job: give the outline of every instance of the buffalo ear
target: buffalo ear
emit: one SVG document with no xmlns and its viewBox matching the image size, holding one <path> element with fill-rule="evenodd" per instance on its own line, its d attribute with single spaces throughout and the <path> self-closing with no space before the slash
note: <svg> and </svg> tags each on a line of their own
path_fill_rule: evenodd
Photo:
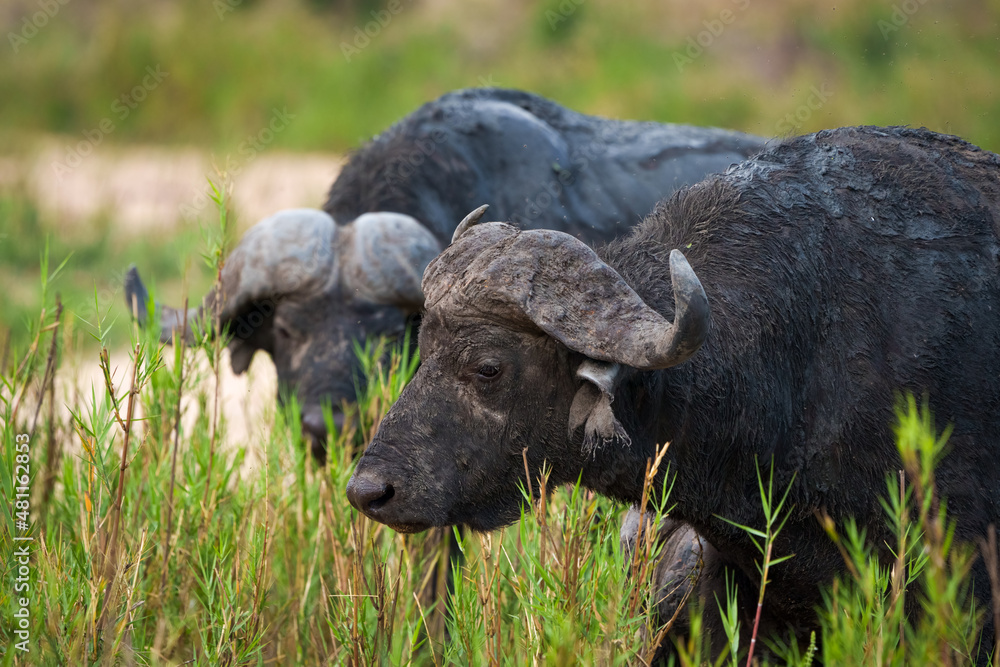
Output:
<svg viewBox="0 0 1000 667">
<path fill-rule="evenodd" d="M 586 454 L 590 455 L 600 446 L 610 441 L 617 440 L 627 446 L 631 444 L 631 439 L 619 421 L 615 418 L 611 405 L 614 399 L 615 382 L 621 367 L 617 364 L 587 359 L 578 368 L 576 375 L 579 379 L 584 380 L 576 394 L 570 409 L 568 428 L 568 435 L 571 440 L 579 428 L 584 427 L 583 449 Z"/>
<path fill-rule="evenodd" d="M 248 368 L 256 351 L 263 350 L 274 356 L 274 316 L 276 301 L 269 299 L 254 302 L 252 309 L 242 311 L 222 325 L 224 329 L 228 328 L 230 360 L 233 372 L 237 375 L 244 373 Z"/>
<path fill-rule="evenodd" d="M 257 349 L 243 340 L 235 338 L 229 343 L 230 358 L 232 369 L 235 375 L 242 375 L 248 368 Z"/>
</svg>

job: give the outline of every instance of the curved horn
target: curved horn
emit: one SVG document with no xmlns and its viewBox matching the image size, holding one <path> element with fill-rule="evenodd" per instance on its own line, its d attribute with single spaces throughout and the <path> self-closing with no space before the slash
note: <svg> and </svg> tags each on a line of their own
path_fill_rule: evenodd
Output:
<svg viewBox="0 0 1000 667">
<path fill-rule="evenodd" d="M 337 259 L 335 248 L 339 241 L 339 233 L 334 219 L 323 211 L 312 209 L 289 209 L 278 213 L 260 222 L 248 231 L 226 261 L 222 269 L 221 282 L 223 301 L 220 318 L 224 322 L 255 301 L 266 298 L 273 298 L 304 291 L 321 291 L 336 277 Z M 207 296 L 201 308 L 209 301 Z"/>
<path fill-rule="evenodd" d="M 413 217 L 399 213 L 378 212 L 364 214 L 342 228 L 343 239 L 339 246 L 343 287 L 372 302 L 417 310 L 425 300 L 421 288 L 421 278 L 427 265 L 441 250 L 440 244 L 431 232 Z"/>
<path fill-rule="evenodd" d="M 489 207 L 489 205 L 484 204 L 471 212 L 461 221 L 453 234 L 451 243 L 455 243 L 469 228 L 477 224 Z"/>
<path fill-rule="evenodd" d="M 594 251 L 570 235 L 545 229 L 502 235 L 477 233 L 487 228 L 479 228 L 462 239 L 453 252 L 450 247 L 427 273 L 439 284 L 427 285 L 429 302 L 452 295 L 463 306 L 492 312 L 506 310 L 504 316 L 528 320 L 573 350 L 594 359 L 627 365 L 644 370 L 662 369 L 682 363 L 695 354 L 707 337 L 710 325 L 710 309 L 704 288 L 680 250 L 670 252 L 670 268 L 674 298 L 674 319 L 672 323 L 648 306 L 613 268 L 602 261 Z M 465 255 L 478 240 L 481 248 L 472 262 L 449 263 L 449 257 Z"/>
<path fill-rule="evenodd" d="M 310 209 L 293 209 L 283 211 L 263 220 L 249 230 L 226 260 L 221 270 L 219 286 L 211 289 L 198 308 L 189 309 L 183 334 L 188 341 L 194 340 L 193 326 L 209 326 L 214 331 L 257 301 L 275 298 L 302 290 L 321 289 L 336 276 L 336 256 L 333 250 L 337 229 L 333 218 L 322 211 Z M 135 299 L 138 318 L 142 324 L 148 315 L 145 308 L 146 290 L 133 267 L 126 276 L 126 303 L 131 313 Z M 169 343 L 174 331 L 181 331 L 185 319 L 183 311 L 156 304 L 160 315 L 160 340 Z"/>
</svg>

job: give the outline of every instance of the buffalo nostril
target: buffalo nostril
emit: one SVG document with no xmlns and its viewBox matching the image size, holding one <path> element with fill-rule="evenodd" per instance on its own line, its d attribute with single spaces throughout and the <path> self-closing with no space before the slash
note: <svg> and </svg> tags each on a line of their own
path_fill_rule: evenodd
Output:
<svg viewBox="0 0 1000 667">
<path fill-rule="evenodd" d="M 343 412 L 336 410 L 332 412 L 332 420 L 334 428 L 334 433 L 339 434 L 343 432 L 344 425 L 346 420 Z"/>
<path fill-rule="evenodd" d="M 319 441 L 325 444 L 327 436 L 326 424 L 321 410 L 308 410 L 303 413 L 301 419 L 302 429 L 306 434 Z"/>
<path fill-rule="evenodd" d="M 321 410 L 315 409 L 308 409 L 302 413 L 301 422 L 302 432 L 309 444 L 313 455 L 319 465 L 324 465 L 326 461 L 326 449 L 328 436 L 325 421 Z"/>
<path fill-rule="evenodd" d="M 376 511 L 383 506 L 390 500 L 392 499 L 395 494 L 394 487 L 390 484 L 386 485 L 384 493 L 379 497 L 369 502 L 368 506 L 371 511 Z"/>
<path fill-rule="evenodd" d="M 355 508 L 369 515 L 377 512 L 394 497 L 395 491 L 393 485 L 354 475 L 347 485 L 347 495 L 350 502 Z"/>
</svg>

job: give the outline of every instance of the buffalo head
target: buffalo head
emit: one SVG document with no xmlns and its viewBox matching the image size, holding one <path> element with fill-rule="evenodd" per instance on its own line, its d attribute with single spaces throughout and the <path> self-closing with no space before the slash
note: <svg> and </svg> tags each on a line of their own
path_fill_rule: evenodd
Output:
<svg viewBox="0 0 1000 667">
<path fill-rule="evenodd" d="M 583 472 L 583 482 L 599 490 L 628 475 L 641 488 L 642 470 L 602 451 L 628 447 L 629 436 L 611 409 L 616 380 L 623 366 L 657 370 L 682 363 L 698 350 L 709 331 L 709 306 L 700 282 L 682 254 L 675 249 L 669 256 L 675 306 L 672 322 L 648 306 L 593 250 L 567 234 L 545 230 L 521 231 L 504 223 L 488 223 L 468 228 L 428 266 L 423 282 L 426 309 L 419 334 L 422 366 L 383 421 L 346 488 L 351 503 L 367 515 L 406 533 L 455 523 L 486 531 L 519 518 L 526 459 L 533 475 L 546 461 L 552 485 L 575 481 Z"/>
<path fill-rule="evenodd" d="M 302 407 L 303 431 L 311 437 L 313 452 L 321 462 L 325 459 L 326 428 L 321 407 L 327 401 L 333 408 L 335 422 L 342 422 L 341 403 L 354 401 L 358 363 L 352 342 L 371 336 L 399 336 L 404 332 L 408 316 L 419 311 L 423 301 L 419 278 L 430 260 L 441 250 L 438 242 L 426 228 L 410 216 L 394 213 L 367 213 L 344 225 L 337 225 L 331 216 L 316 209 L 285 210 L 258 223 L 248 232 L 223 264 L 220 283 L 207 294 L 199 307 L 190 309 L 186 316 L 181 310 L 158 305 L 160 340 L 170 342 L 175 332 L 182 333 L 188 341 L 194 340 L 194 333 L 200 326 L 211 334 L 226 333 L 234 372 L 243 374 L 256 350 L 266 350 L 276 364 L 280 400 L 294 394 Z M 147 292 L 133 266 L 126 279 L 125 297 L 130 311 L 135 301 L 139 322 L 146 323 Z"/>
</svg>

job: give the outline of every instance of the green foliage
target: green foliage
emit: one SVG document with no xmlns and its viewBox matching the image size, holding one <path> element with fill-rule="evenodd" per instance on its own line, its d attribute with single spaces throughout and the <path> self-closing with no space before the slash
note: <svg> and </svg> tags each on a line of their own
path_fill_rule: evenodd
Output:
<svg viewBox="0 0 1000 667">
<path fill-rule="evenodd" d="M 122 296 L 125 271 L 131 263 L 142 267 L 143 273 L 157 279 L 157 294 L 180 301 L 186 285 L 192 294 L 205 291 L 214 276 L 190 259 L 197 256 L 199 240 L 195 234 L 173 234 L 163 238 L 151 235 L 133 237 L 124 242 L 110 230 L 107 218 L 100 217 L 84 230 L 61 230 L 50 221 L 43 220 L 26 192 L 17 189 L 7 192 L 0 191 L 0 279 L 6 287 L 0 291 L 0 356 L 5 338 L 9 336 L 12 350 L 23 350 L 33 339 L 35 321 L 44 304 L 52 304 L 51 296 L 58 293 L 67 313 L 63 334 L 70 340 L 80 338 L 87 345 L 96 337 L 115 349 L 129 343 L 129 318 Z M 62 270 L 46 279 L 47 296 L 35 287 L 41 283 L 40 259 L 46 251 L 54 264 Z M 119 322 L 124 326 L 106 326 L 98 333 L 97 321 L 112 323 Z"/>
<path fill-rule="evenodd" d="M 439 5 L 399 0 L 396 13 L 365 35 L 364 28 L 391 2 L 307 0 L 291 3 L 188 0 L 171 4 L 169 11 L 150 3 L 67 5 L 22 48 L 0 50 L 0 87 L 5 93 L 0 113 L 0 147 L 24 147 L 31 133 L 59 133 L 68 148 L 109 118 L 114 127 L 100 141 L 178 143 L 207 146 L 243 160 L 250 150 L 246 142 L 265 128 L 274 108 L 286 108 L 296 117 L 267 147 L 309 151 L 350 149 L 426 101 L 451 89 L 479 85 L 483 81 L 532 90 L 584 111 L 615 116 L 732 127 L 768 135 L 783 133 L 778 120 L 807 102 L 811 87 L 828 84 L 834 95 L 794 128 L 797 132 L 853 124 L 909 124 L 953 132 L 994 151 L 1000 147 L 1000 131 L 996 123 L 1000 85 L 995 69 L 997 5 L 917 3 L 902 25 L 889 25 L 898 4 L 855 1 L 830 5 L 723 3 L 732 16 L 687 67 L 674 64 L 724 8 L 631 0 L 550 0 L 527 7 L 499 4 L 480 8 L 480 21 L 464 21 L 471 11 L 442 12 Z M 157 64 L 169 75 L 133 107 L 120 104 Z M 5 27 L 17 34 L 21 17 L 14 14 Z M 482 25 L 497 26 L 484 37 Z"/>
<path fill-rule="evenodd" d="M 0 363 L 0 417 L 3 421 L 0 488 L 5 498 L 17 498 L 18 434 L 30 441 L 30 530 L 19 530 L 15 504 L 0 516 L 0 665 L 28 664 L 13 651 L 18 537 L 31 536 L 30 595 L 31 664 L 344 664 L 632 664 L 648 659 L 660 635 L 655 609 L 656 534 L 669 507 L 670 483 L 643 491 L 654 517 L 630 553 L 618 544 L 618 507 L 578 487 L 548 489 L 546 470 L 537 471 L 539 494 L 529 490 L 521 522 L 492 535 L 455 532 L 440 530 L 404 536 L 358 515 L 343 494 L 357 456 L 418 367 L 408 338 L 398 347 L 370 340 L 356 348 L 369 383 L 339 432 L 330 431 L 328 465 L 318 469 L 301 441 L 299 415 L 294 400 L 277 411 L 271 431 L 223 448 L 227 423 L 220 413 L 217 390 L 223 338 L 202 340 L 197 348 L 160 346 L 155 334 L 109 319 L 99 297 L 92 326 L 101 347 L 98 384 L 79 393 L 62 415 L 52 390 L 61 370 L 67 320 L 50 286 L 72 264 L 50 262 L 43 250 L 39 271 L 43 309 L 28 322 L 28 343 Z M 784 664 L 808 666 L 819 650 L 825 664 L 972 664 L 980 614 L 971 604 L 967 583 L 973 552 L 955 541 L 955 526 L 936 491 L 934 467 L 948 452 L 948 429 L 938 434 L 927 407 L 910 396 L 899 402 L 896 432 L 904 475 L 890 477 L 885 502 L 888 538 L 876 544 L 853 522 L 823 524 L 845 559 L 846 571 L 825 594 L 821 638 L 804 647 L 760 637 Z M 788 514 L 787 492 L 758 475 L 765 525 L 744 527 L 761 549 L 759 601 L 766 606 L 768 570 L 789 556 L 770 549 Z M 733 587 L 720 605 L 730 647 L 714 664 L 743 660 Z M 700 665 L 713 658 L 700 634 L 700 613 L 691 609 L 692 637 L 678 647 L 682 665 Z M 127 328 L 131 350 L 126 365 L 113 366 L 107 353 L 108 330 Z M 216 188 L 220 230 L 227 228 L 225 186 Z M 655 477 L 666 448 L 651 462 L 649 480 Z M 225 252 L 209 246 L 214 271 Z"/>
<path fill-rule="evenodd" d="M 954 543 L 955 523 L 947 518 L 944 501 L 937 496 L 933 468 L 945 454 L 949 428 L 939 435 L 934 427 L 926 400 L 920 408 L 911 394 L 898 403 L 896 433 L 898 446 L 905 474 L 889 477 L 885 506 L 888 525 L 896 542 L 891 547 L 894 560 L 888 563 L 879 559 L 875 548 L 853 521 L 846 522 L 839 531 L 828 518 L 825 527 L 841 550 L 851 576 L 839 578 L 826 595 L 821 617 L 823 632 L 822 656 L 826 664 L 866 664 L 891 665 L 936 664 L 962 665 L 975 663 L 980 613 L 972 606 L 966 580 L 974 558 L 971 545 Z M 908 615 L 907 611 L 918 608 L 921 612 Z"/>
<path fill-rule="evenodd" d="M 545 492 L 518 525 L 497 535 L 459 535 L 464 562 L 449 558 L 449 531 L 404 536 L 358 515 L 342 493 L 359 452 L 417 368 L 408 339 L 398 348 L 376 340 L 357 347 L 369 383 L 339 433 L 330 432 L 328 467 L 318 469 L 301 440 L 298 410 L 293 400 L 277 412 L 271 433 L 224 449 L 219 444 L 228 424 L 220 417 L 216 391 L 222 337 L 200 341 L 198 348 L 160 346 L 154 334 L 131 327 L 134 348 L 126 368 L 113 366 L 104 352 L 99 356 L 103 379 L 74 403 L 67 419 L 48 409 L 43 356 L 26 357 L 15 373 L 3 375 L 4 452 L 0 464 L 5 497 L 12 497 L 14 435 L 31 433 L 31 523 L 33 527 L 31 602 L 32 664 L 117 662 L 219 664 L 473 664 L 544 659 L 547 664 L 627 664 L 645 647 L 634 639 L 641 626 L 651 626 L 651 567 L 642 557 L 647 579 L 635 577 L 633 559 L 619 547 L 613 503 L 578 488 Z M 0 524 L 3 585 L 0 589 L 0 613 L 9 620 L 14 610 L 13 515 L 4 511 Z M 50 311 L 35 325 L 36 349 L 44 351 L 49 335 L 61 340 Z M 30 416 L 36 392 L 44 410 L 35 431 Z M 0 637 L 8 647 L 12 628 L 5 623 Z M 448 568 L 453 567 L 453 595 L 447 595 Z M 105 332 L 110 323 L 100 318 L 94 328 Z M 0 662 L 19 664 L 9 651 Z"/>
<path fill-rule="evenodd" d="M 769 478 L 766 489 L 758 465 L 757 472 L 759 497 L 764 517 L 764 528 L 760 529 L 742 525 L 724 517 L 719 517 L 748 534 L 761 555 L 761 560 L 757 565 L 761 583 L 759 588 L 757 609 L 748 652 L 748 664 L 752 660 L 758 636 L 758 629 L 761 611 L 765 601 L 766 588 L 769 581 L 770 568 L 792 558 L 795 554 L 774 555 L 773 550 L 775 541 L 790 516 L 790 509 L 781 514 L 791 488 L 791 482 L 779 501 L 774 502 L 774 467 L 772 459 Z M 736 590 L 727 590 L 727 603 L 723 613 L 723 624 L 728 640 L 730 655 L 734 661 L 738 652 L 739 636 L 739 626 L 736 615 Z"/>
<path fill-rule="evenodd" d="M 22 155 L 36 151 L 42 137 L 62 162 L 82 144 L 86 153 L 137 142 L 196 146 L 232 170 L 245 168 L 261 150 L 348 151 L 422 104 L 451 89 L 489 84 L 532 90 L 578 110 L 610 116 L 730 127 L 769 136 L 853 124 L 907 124 L 956 133 L 986 148 L 1000 150 L 1000 81 L 995 64 L 998 5 L 919 3 L 902 25 L 884 28 L 897 6 L 853 0 L 835 5 L 732 3 L 733 19 L 689 65 L 679 68 L 674 61 L 717 15 L 716 10 L 634 0 L 549 0 L 526 7 L 484 7 L 468 11 L 498 12 L 490 35 L 466 25 L 469 13 L 435 11 L 436 3 L 401 1 L 398 12 L 350 59 L 345 55 L 372 16 L 389 5 L 372 0 L 302 0 L 282 3 L 245 0 L 183 0 L 164 6 L 144 0 L 133 3 L 58 3 L 59 10 L 24 46 L 0 49 L 0 153 Z M 134 262 L 152 279 L 162 300 L 179 304 L 186 294 L 202 294 L 215 277 L 196 261 L 199 239 L 185 227 L 125 241 L 112 224 L 112 211 L 100 212 L 84 231 L 66 229 L 65 221 L 43 217 L 26 189 L 0 164 L 0 305 L 0 344 L 8 332 L 16 349 L 30 344 L 29 325 L 44 304 L 37 293 L 38 260 L 47 238 L 54 262 L 74 254 L 61 279 L 53 284 L 67 310 L 66 335 L 88 338 L 98 317 L 92 297 L 96 287 L 108 322 L 128 319 L 119 296 L 124 270 Z M 40 5 L 25 0 L 0 17 L 10 34 L 17 34 Z M 135 102 L 131 94 L 158 65 L 167 76 Z M 261 141 L 276 108 L 293 115 L 284 129 Z M 33 175 L 47 191 L 65 187 L 60 177 L 47 168 Z M 127 327 L 111 327 L 107 343 L 116 347 L 128 343 Z M 831 93 L 817 109 L 811 90 L 819 85 Z M 108 134 L 98 130 L 104 119 L 114 128 Z"/>
</svg>

